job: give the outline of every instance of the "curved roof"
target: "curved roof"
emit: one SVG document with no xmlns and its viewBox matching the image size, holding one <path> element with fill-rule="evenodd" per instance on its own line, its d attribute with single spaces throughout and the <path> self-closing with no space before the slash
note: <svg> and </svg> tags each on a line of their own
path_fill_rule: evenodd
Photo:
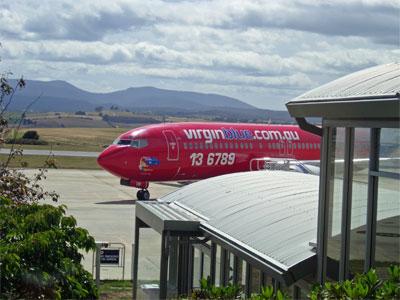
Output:
<svg viewBox="0 0 400 300">
<path fill-rule="evenodd" d="M 317 176 L 292 172 L 276 171 L 260 171 L 224 175 L 193 183 L 159 199 L 161 201 L 172 202 L 171 206 L 191 212 L 199 218 L 201 226 L 206 230 L 224 236 L 230 241 L 248 250 L 269 263 L 272 268 L 280 270 L 284 272 L 315 255 L 309 242 L 315 242 L 317 229 L 317 213 L 319 180 Z"/>
<path fill-rule="evenodd" d="M 372 117 L 398 117 L 398 112 L 400 96 L 400 63 L 396 62 L 377 66 L 365 69 L 340 78 L 307 92 L 293 99 L 286 104 L 291 115 L 296 117 L 313 116 L 352 117 L 352 113 L 356 117 L 365 117 L 366 113 Z M 360 106 L 360 101 L 364 101 L 364 106 Z M 364 109 L 365 106 L 369 110 L 357 112 Z M 348 106 L 352 103 L 358 106 Z M 380 106 L 372 106 L 375 103 Z M 342 106 L 344 104 L 348 105 L 346 107 Z"/>
</svg>

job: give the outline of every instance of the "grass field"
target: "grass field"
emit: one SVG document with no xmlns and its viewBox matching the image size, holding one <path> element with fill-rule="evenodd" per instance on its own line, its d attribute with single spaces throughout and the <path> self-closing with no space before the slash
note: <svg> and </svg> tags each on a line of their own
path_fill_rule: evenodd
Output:
<svg viewBox="0 0 400 300">
<path fill-rule="evenodd" d="M 20 128 L 20 134 L 28 130 L 37 130 L 41 140 L 47 141 L 50 145 L 22 145 L 22 149 L 33 149 L 37 150 L 41 149 L 45 150 L 49 149 L 56 150 L 83 151 L 94 151 L 98 152 L 103 150 L 107 146 L 113 142 L 120 134 L 130 129 L 126 128 L 28 128 L 30 129 Z M 9 148 L 11 145 L 5 145 L 3 146 Z"/>
<path fill-rule="evenodd" d="M 64 157 L 60 156 L 55 158 L 55 164 L 57 168 L 64 169 L 102 169 L 98 165 L 95 157 Z M 45 166 L 46 159 L 48 158 L 47 156 L 33 155 L 25 155 L 22 157 L 17 157 L 12 160 L 9 165 L 10 167 L 17 168 L 22 167 L 22 162 L 26 162 L 27 164 L 26 168 L 41 168 Z M 0 155 L 0 162 L 5 162 L 9 155 Z"/>
</svg>

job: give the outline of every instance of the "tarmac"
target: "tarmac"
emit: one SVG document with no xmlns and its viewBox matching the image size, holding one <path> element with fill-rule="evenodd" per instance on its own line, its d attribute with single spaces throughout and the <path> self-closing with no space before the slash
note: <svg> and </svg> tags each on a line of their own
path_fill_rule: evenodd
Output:
<svg viewBox="0 0 400 300">
<path fill-rule="evenodd" d="M 87 229 L 96 241 L 115 243 L 122 243 L 125 247 L 125 264 L 124 277 L 122 267 L 116 267 L 102 266 L 100 272 L 101 279 L 131 279 L 132 251 L 132 244 L 134 240 L 134 224 L 136 193 L 136 189 L 120 185 L 118 178 L 104 171 L 94 170 L 89 170 L 49 169 L 47 175 L 47 179 L 41 182 L 45 190 L 57 192 L 60 196 L 59 200 L 55 205 L 67 205 L 67 214 L 75 217 L 79 226 Z M 158 280 L 159 273 L 161 238 L 159 234 L 151 229 L 142 229 L 140 235 L 139 280 L 150 281 Z M 172 183 L 150 183 L 149 189 L 152 199 L 158 198 L 179 188 L 180 184 Z M 93 252 L 84 253 L 83 266 L 92 273 L 93 261 Z M 32 175 L 38 170 L 25 170 L 25 174 Z M 54 203 L 49 199 L 46 203 Z"/>
</svg>

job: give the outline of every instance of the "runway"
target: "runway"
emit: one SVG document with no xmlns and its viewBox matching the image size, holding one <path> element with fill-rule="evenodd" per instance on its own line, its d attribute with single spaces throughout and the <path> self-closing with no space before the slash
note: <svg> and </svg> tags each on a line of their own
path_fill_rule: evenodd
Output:
<svg viewBox="0 0 400 300">
<path fill-rule="evenodd" d="M 131 246 L 134 240 L 134 222 L 136 195 L 136 189 L 119 185 L 119 179 L 101 170 L 71 170 L 67 169 L 59 170 L 49 169 L 47 175 L 47 179 L 42 182 L 47 191 L 56 191 L 61 197 L 56 205 L 64 204 L 68 207 L 67 214 L 72 215 L 77 219 L 78 226 L 85 228 L 98 241 L 118 242 L 126 245 L 126 262 L 125 279 L 131 279 Z M 142 279 L 155 279 L 159 274 L 158 268 L 160 256 L 160 235 L 151 229 L 141 231 L 141 250 L 147 254 L 139 263 Z M 175 183 L 171 185 L 151 183 L 149 189 L 152 198 L 158 198 L 179 188 L 179 184 Z M 122 279 L 122 269 L 111 267 L 101 268 L 101 279 Z M 92 252 L 85 255 L 84 265 L 87 270 L 92 271 Z M 36 170 L 25 170 L 26 174 L 33 175 Z M 49 199 L 46 203 L 53 203 Z"/>
</svg>

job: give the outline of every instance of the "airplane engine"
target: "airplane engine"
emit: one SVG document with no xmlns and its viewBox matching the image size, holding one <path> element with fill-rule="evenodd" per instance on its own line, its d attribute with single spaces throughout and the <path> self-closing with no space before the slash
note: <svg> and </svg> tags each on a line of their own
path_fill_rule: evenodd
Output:
<svg viewBox="0 0 400 300">
<path fill-rule="evenodd" d="M 138 181 L 131 179 L 132 180 L 121 179 L 120 182 L 121 185 L 129 186 L 134 187 L 140 189 L 147 189 L 149 186 L 149 182 L 147 181 Z"/>
</svg>

